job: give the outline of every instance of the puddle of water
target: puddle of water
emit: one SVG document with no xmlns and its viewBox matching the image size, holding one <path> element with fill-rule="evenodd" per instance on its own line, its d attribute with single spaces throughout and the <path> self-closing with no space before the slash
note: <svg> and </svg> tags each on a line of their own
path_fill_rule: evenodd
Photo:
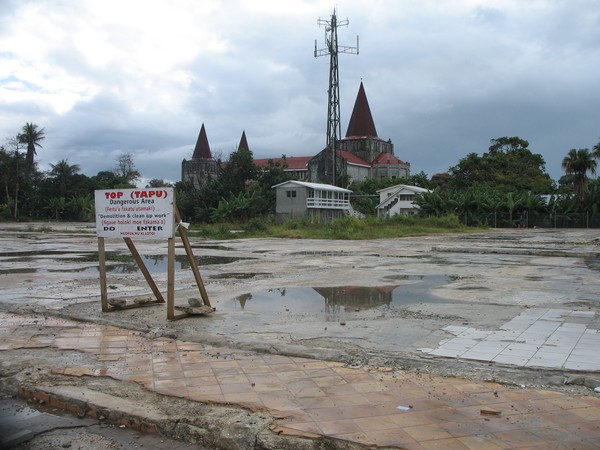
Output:
<svg viewBox="0 0 600 450">
<path fill-rule="evenodd" d="M 600 271 L 600 256 L 595 256 L 597 257 L 590 257 L 584 258 L 584 261 L 586 265 L 590 270 L 599 271 Z"/>
<path fill-rule="evenodd" d="M 449 278 L 445 276 L 407 276 L 401 279 L 415 280 L 419 282 L 408 284 L 371 287 L 362 286 L 324 287 L 304 287 L 276 288 L 244 294 L 231 300 L 231 305 L 233 309 L 269 314 L 285 312 L 300 313 L 323 313 L 327 316 L 331 314 L 337 314 L 342 308 L 351 310 L 375 308 L 381 306 L 400 306 L 419 303 L 449 303 L 450 301 L 431 294 L 431 288 L 449 283 Z"/>
<path fill-rule="evenodd" d="M 82 254 L 62 261 L 75 263 L 86 262 L 96 263 L 91 266 L 76 268 L 28 268 L 0 269 L 0 275 L 26 273 L 49 273 L 54 272 L 65 273 L 74 272 L 79 273 L 98 272 L 98 259 L 97 252 Z M 107 273 L 118 273 L 125 274 L 138 272 L 139 268 L 132 255 L 112 252 L 107 252 L 106 256 L 107 262 L 106 267 Z M 140 255 L 150 273 L 167 273 L 168 259 L 166 255 Z M 40 252 L 10 252 L 20 256 L 7 260 L 11 262 L 28 262 L 35 261 L 37 257 L 72 254 L 72 252 L 58 251 L 42 251 Z M 216 256 L 195 256 L 196 264 L 201 268 L 208 265 L 226 264 L 247 258 Z M 190 269 L 190 265 L 186 255 L 175 255 L 175 270 L 183 270 Z M 9 255 L 4 252 L 4 256 Z"/>
<path fill-rule="evenodd" d="M 313 256 L 332 257 L 347 256 L 351 256 L 351 254 L 347 252 L 339 251 L 301 251 L 299 252 L 293 252 L 289 254 L 292 256 L 298 255 L 301 256 Z"/>
<path fill-rule="evenodd" d="M 229 247 L 222 245 L 214 245 L 198 244 L 194 244 L 190 246 L 194 249 L 207 249 L 220 250 L 229 251 L 234 250 L 230 247 Z"/>
<path fill-rule="evenodd" d="M 211 275 L 210 278 L 213 279 L 247 279 L 252 278 L 258 275 L 261 275 L 258 273 L 221 273 L 223 274 L 219 274 Z"/>
</svg>

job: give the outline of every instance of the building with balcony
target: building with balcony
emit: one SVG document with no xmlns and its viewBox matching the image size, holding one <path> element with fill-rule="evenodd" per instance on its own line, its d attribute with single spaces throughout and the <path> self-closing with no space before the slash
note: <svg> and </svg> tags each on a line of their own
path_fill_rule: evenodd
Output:
<svg viewBox="0 0 600 450">
<path fill-rule="evenodd" d="M 279 223 L 292 219 L 306 218 L 312 221 L 328 221 L 352 214 L 352 208 L 350 204 L 350 190 L 331 185 L 291 180 L 272 186 L 276 191 L 276 219 Z"/>
<path fill-rule="evenodd" d="M 376 191 L 380 197 L 380 202 L 376 208 L 378 218 L 389 217 L 400 214 L 405 215 L 412 215 L 418 212 L 419 206 L 414 203 L 414 196 L 425 192 L 429 192 L 428 190 L 420 187 L 400 184 Z"/>
</svg>

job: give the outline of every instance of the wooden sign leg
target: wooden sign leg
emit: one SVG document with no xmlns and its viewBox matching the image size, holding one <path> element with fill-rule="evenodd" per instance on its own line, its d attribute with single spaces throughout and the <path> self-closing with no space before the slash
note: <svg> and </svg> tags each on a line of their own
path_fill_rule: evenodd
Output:
<svg viewBox="0 0 600 450">
<path fill-rule="evenodd" d="M 175 264 L 174 266 L 175 248 L 174 239 L 169 237 L 168 242 L 168 258 L 167 281 L 167 316 L 168 320 L 174 320 L 175 318 L 174 302 L 175 298 L 174 292 L 175 274 Z"/>
<path fill-rule="evenodd" d="M 195 278 L 196 283 L 203 301 L 204 305 L 211 306 L 211 304 L 206 290 L 199 270 L 197 266 L 189 240 L 186 228 L 182 226 L 179 226 L 178 229 L 182 242 L 186 251 L 186 254 Z M 175 207 L 175 217 L 178 224 L 181 220 L 181 216 L 179 211 L 177 207 Z"/>
<path fill-rule="evenodd" d="M 153 293 L 158 303 L 164 303 L 164 299 L 162 295 L 152 277 L 139 253 L 136 248 L 131 238 L 123 238 L 135 260 L 137 264 L 145 278 Z"/>
<path fill-rule="evenodd" d="M 99 268 L 100 280 L 101 302 L 103 312 L 108 312 L 110 309 L 108 303 L 107 283 L 106 266 L 105 241 L 103 237 L 98 237 L 98 248 Z"/>
</svg>

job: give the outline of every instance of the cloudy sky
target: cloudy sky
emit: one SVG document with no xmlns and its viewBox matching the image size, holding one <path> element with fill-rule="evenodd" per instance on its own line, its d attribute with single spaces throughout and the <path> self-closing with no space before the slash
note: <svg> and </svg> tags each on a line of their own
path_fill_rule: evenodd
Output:
<svg viewBox="0 0 600 450">
<path fill-rule="evenodd" d="M 113 169 L 120 154 L 131 153 L 143 177 L 180 181 L 181 160 L 190 158 L 202 123 L 206 128 L 212 151 L 226 158 L 237 147 L 243 129 L 256 158 L 314 155 L 326 145 L 328 57 L 313 58 L 315 38 L 323 49 L 325 29 L 318 26 L 317 19 L 328 19 L 336 6 L 339 20 L 349 19 L 349 27 L 339 28 L 339 44 L 353 46 L 360 34 L 360 55 L 340 54 L 340 93 L 343 136 L 362 79 L 380 138 L 393 141 L 397 158 L 410 162 L 413 173 L 423 171 L 430 176 L 447 170 L 470 152 L 484 153 L 493 137 L 518 136 L 529 141 L 531 150 L 544 156 L 548 173 L 556 180 L 562 175 L 561 161 L 570 148 L 590 148 L 600 141 L 600 7 L 597 0 L 281 0 L 0 0 L 0 142 L 16 135 L 27 121 L 45 128 L 46 137 L 37 159 L 43 171 L 62 158 L 79 165 L 86 176 Z"/>
</svg>

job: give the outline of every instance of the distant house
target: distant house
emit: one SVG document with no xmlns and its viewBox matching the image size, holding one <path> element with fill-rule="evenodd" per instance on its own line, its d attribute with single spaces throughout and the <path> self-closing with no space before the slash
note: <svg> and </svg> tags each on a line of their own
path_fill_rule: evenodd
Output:
<svg viewBox="0 0 600 450">
<path fill-rule="evenodd" d="M 289 219 L 307 218 L 313 221 L 330 221 L 352 213 L 349 196 L 352 191 L 331 185 L 290 180 L 271 187 L 276 190 L 276 220 L 281 223 Z"/>
<path fill-rule="evenodd" d="M 379 217 L 389 217 L 400 214 L 407 215 L 416 214 L 419 206 L 413 203 L 415 195 L 430 191 L 426 189 L 414 186 L 404 185 L 400 184 L 377 191 L 380 197 L 380 201 L 376 208 L 378 218 Z"/>
</svg>

